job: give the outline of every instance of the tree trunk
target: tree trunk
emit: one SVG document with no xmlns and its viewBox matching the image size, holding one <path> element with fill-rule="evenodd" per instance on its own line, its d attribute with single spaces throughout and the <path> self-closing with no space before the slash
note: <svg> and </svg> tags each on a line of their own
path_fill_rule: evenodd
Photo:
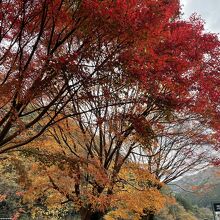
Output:
<svg viewBox="0 0 220 220">
<path fill-rule="evenodd" d="M 154 220 L 154 214 L 150 214 L 148 220 Z"/>
<path fill-rule="evenodd" d="M 92 211 L 90 208 L 82 208 L 80 211 L 81 220 L 100 220 L 104 215 L 104 213 L 100 212 L 95 211 L 97 212 Z"/>
<path fill-rule="evenodd" d="M 141 220 L 154 220 L 154 213 L 152 213 L 142 216 Z"/>
</svg>

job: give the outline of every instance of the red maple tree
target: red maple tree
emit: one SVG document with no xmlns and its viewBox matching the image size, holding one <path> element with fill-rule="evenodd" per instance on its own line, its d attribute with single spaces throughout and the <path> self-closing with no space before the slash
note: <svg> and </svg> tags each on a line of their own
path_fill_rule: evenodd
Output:
<svg viewBox="0 0 220 220">
<path fill-rule="evenodd" d="M 194 112 L 203 116 L 212 128 L 218 130 L 219 124 L 217 119 L 219 115 L 219 59 L 219 42 L 216 35 L 204 32 L 203 22 L 194 15 L 189 21 L 183 21 L 179 19 L 179 12 L 180 8 L 178 0 L 167 1 L 145 0 L 119 0 L 115 1 L 107 0 L 77 0 L 71 1 L 65 0 L 23 1 L 17 0 L 13 1 L 1 0 L 0 19 L 1 23 L 0 30 L 1 87 L 0 126 L 0 152 L 2 153 L 25 144 L 42 134 L 48 127 L 56 122 L 59 115 L 65 113 L 66 118 L 68 110 L 75 101 L 90 99 L 92 94 L 83 92 L 100 84 L 110 73 L 115 77 L 123 77 L 126 82 L 140 82 L 140 89 L 149 94 L 161 109 L 168 108 L 188 112 Z M 72 116 L 80 114 L 84 111 L 80 107 L 80 111 L 73 110 L 70 114 Z M 104 96 L 108 99 L 108 91 Z M 97 105 L 93 108 L 103 108 Z M 116 99 L 114 105 L 119 104 Z"/>
</svg>

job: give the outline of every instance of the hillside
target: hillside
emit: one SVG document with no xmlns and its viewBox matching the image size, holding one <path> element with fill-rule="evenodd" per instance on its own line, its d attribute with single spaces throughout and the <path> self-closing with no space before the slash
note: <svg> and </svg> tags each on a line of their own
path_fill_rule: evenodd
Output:
<svg viewBox="0 0 220 220">
<path fill-rule="evenodd" d="M 210 167 L 197 173 L 193 175 L 183 177 L 183 178 L 171 184 L 171 187 L 176 195 L 182 197 L 187 200 L 187 201 L 193 205 L 197 205 L 200 207 L 206 207 L 211 208 L 211 203 L 220 200 L 220 168 L 218 167 Z"/>
<path fill-rule="evenodd" d="M 197 173 L 193 175 L 187 176 L 175 182 L 173 182 L 173 186 L 171 183 L 171 186 L 177 196 L 180 195 L 190 203 L 194 205 L 198 205 L 200 207 L 207 207 L 211 208 L 211 203 L 220 200 L 220 168 L 218 167 L 210 167 Z"/>
<path fill-rule="evenodd" d="M 220 202 L 220 167 L 209 167 L 201 171 L 184 177 L 177 181 L 172 182 L 166 190 L 168 190 L 168 193 L 174 195 L 176 199 L 176 204 L 171 204 L 166 206 L 166 208 L 161 211 L 157 217 L 156 215 L 156 220 L 173 220 L 177 219 L 182 220 L 213 220 L 212 206 L 212 202 Z"/>
</svg>

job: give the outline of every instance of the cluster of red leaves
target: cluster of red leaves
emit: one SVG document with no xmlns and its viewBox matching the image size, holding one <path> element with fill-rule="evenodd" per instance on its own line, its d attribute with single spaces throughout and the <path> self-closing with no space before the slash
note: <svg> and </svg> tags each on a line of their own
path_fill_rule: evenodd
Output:
<svg viewBox="0 0 220 220">
<path fill-rule="evenodd" d="M 129 0 L 131 1 L 123 0 L 115 1 L 107 0 L 103 1 L 95 0 L 85 0 L 83 5 L 85 9 L 92 12 L 90 16 L 99 23 L 102 22 L 107 29 L 112 29 L 113 34 L 122 35 L 129 37 L 140 36 L 140 32 L 153 35 L 160 32 L 163 25 L 169 21 L 169 19 L 177 14 L 179 9 L 178 1 L 161 1 L 159 2 L 155 0 Z"/>
</svg>

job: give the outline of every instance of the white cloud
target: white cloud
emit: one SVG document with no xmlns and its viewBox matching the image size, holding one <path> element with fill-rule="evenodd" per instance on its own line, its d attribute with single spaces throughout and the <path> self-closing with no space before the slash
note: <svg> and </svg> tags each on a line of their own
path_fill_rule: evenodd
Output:
<svg viewBox="0 0 220 220">
<path fill-rule="evenodd" d="M 192 13 L 196 13 L 200 15 L 205 20 L 206 24 L 205 26 L 207 30 L 212 32 L 219 33 L 220 33 L 220 0 L 181 0 L 181 4 L 183 5 L 183 9 L 184 17 L 185 18 L 189 17 Z"/>
</svg>

